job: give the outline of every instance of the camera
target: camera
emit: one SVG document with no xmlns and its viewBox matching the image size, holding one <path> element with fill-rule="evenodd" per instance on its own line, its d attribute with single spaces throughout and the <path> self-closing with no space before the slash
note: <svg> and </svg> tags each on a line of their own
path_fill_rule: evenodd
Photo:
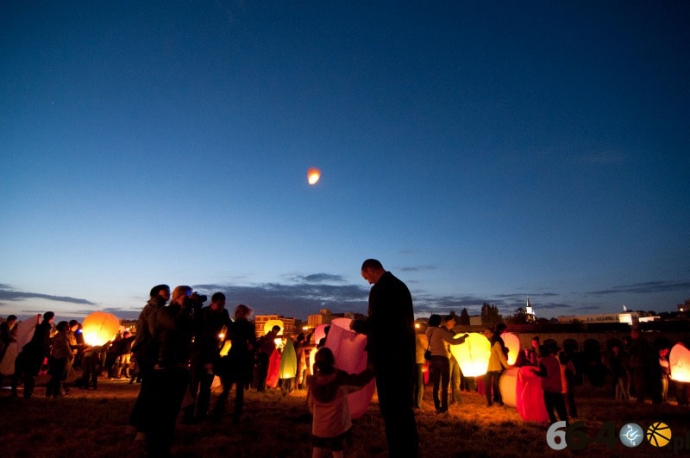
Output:
<svg viewBox="0 0 690 458">
<path fill-rule="evenodd" d="M 193 292 L 191 297 L 190 298 L 200 303 L 203 303 L 207 301 L 208 300 L 208 296 L 206 295 L 199 295 L 198 293 L 194 292 Z"/>
</svg>

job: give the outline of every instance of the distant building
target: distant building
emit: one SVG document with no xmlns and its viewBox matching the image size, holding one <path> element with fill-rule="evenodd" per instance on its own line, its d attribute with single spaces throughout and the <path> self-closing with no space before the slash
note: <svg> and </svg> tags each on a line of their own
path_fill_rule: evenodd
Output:
<svg viewBox="0 0 690 458">
<path fill-rule="evenodd" d="M 470 316 L 470 325 L 473 326 L 481 326 L 482 324 L 482 317 L 480 316 Z"/>
<path fill-rule="evenodd" d="M 526 310 L 525 308 L 526 321 L 527 323 L 531 323 L 536 322 L 536 316 L 533 309 L 532 305 L 531 305 L 529 297 L 527 297 Z"/>
<path fill-rule="evenodd" d="M 640 316 L 640 312 L 630 311 L 626 311 L 622 313 L 615 313 L 595 314 L 572 316 L 561 316 L 557 318 L 558 322 L 566 324 L 575 322 L 588 323 L 624 323 L 632 325 L 635 322 L 646 322 L 659 320 L 659 316 Z"/>
<path fill-rule="evenodd" d="M 307 323 L 308 329 L 313 329 L 318 326 L 322 324 L 330 324 L 333 319 L 338 318 L 363 319 L 367 318 L 363 315 L 358 313 L 351 312 L 337 313 L 333 313 L 327 309 L 321 309 L 318 314 L 313 314 L 308 316 Z"/>
<path fill-rule="evenodd" d="M 296 329 L 296 319 L 279 315 L 256 315 L 254 320 L 255 326 L 255 330 L 257 337 L 263 337 L 266 333 L 265 326 L 267 322 L 274 320 L 278 320 L 282 322 L 284 326 L 283 329 L 283 335 L 290 336 L 295 335 L 302 330 Z"/>
</svg>

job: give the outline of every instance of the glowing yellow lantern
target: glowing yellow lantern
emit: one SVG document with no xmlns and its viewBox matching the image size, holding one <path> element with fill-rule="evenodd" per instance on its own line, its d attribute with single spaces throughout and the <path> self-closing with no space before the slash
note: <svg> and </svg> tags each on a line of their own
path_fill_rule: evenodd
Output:
<svg viewBox="0 0 690 458">
<path fill-rule="evenodd" d="M 519 368 L 511 368 L 503 371 L 499 381 L 499 388 L 504 404 L 511 407 L 517 407 L 517 381 L 519 370 Z"/>
<path fill-rule="evenodd" d="M 115 338 L 120 327 L 120 321 L 115 315 L 105 312 L 97 311 L 86 316 L 82 324 L 82 331 L 85 342 L 92 346 L 100 346 Z"/>
<path fill-rule="evenodd" d="M 277 336 L 283 336 L 283 331 L 285 326 L 282 320 L 268 320 L 264 325 L 264 335 L 269 333 L 274 326 L 280 327 L 280 331 L 278 332 Z M 283 344 L 282 338 L 278 337 L 275 339 L 275 343 L 278 348 L 282 348 Z"/>
<path fill-rule="evenodd" d="M 309 357 L 309 365 L 310 373 L 313 374 L 314 372 L 315 356 L 318 350 L 318 348 L 314 347 L 310 350 Z"/>
<path fill-rule="evenodd" d="M 514 365 L 516 361 L 520 351 L 520 347 L 521 347 L 519 338 L 514 334 L 508 332 L 501 334 L 501 338 L 502 338 L 506 347 L 508 348 L 509 352 L 507 356 L 508 364 L 510 365 Z"/>
<path fill-rule="evenodd" d="M 679 382 L 690 382 L 690 351 L 686 347 L 679 343 L 678 343 L 672 347 L 669 355 L 670 371 L 670 378 Z"/>
<path fill-rule="evenodd" d="M 487 370 L 491 349 L 489 340 L 484 335 L 477 333 L 470 333 L 463 344 L 457 345 L 450 345 L 451 352 L 459 364 L 464 376 L 469 377 L 484 375 Z M 455 337 L 463 335 L 459 334 Z"/>
<path fill-rule="evenodd" d="M 307 173 L 308 181 L 309 185 L 314 185 L 319 181 L 321 173 L 319 169 L 317 168 L 310 168 Z"/>
</svg>

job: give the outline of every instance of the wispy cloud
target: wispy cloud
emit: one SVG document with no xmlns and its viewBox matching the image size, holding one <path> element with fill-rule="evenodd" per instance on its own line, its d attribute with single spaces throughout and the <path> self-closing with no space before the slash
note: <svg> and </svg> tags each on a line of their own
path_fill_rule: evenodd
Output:
<svg viewBox="0 0 690 458">
<path fill-rule="evenodd" d="M 402 272 L 420 272 L 436 270 L 436 267 L 431 265 L 423 265 L 423 266 L 401 267 L 398 270 Z"/>
<path fill-rule="evenodd" d="M 589 294 L 598 295 L 606 295 L 622 293 L 633 293 L 644 294 L 665 292 L 672 291 L 690 291 L 690 282 L 674 281 L 652 281 L 650 282 L 646 282 L 617 286 L 607 289 L 588 292 Z"/>
<path fill-rule="evenodd" d="M 324 273 L 320 273 L 303 276 L 297 276 L 292 279 L 297 282 L 316 283 L 325 283 L 332 282 L 341 283 L 345 281 L 343 276 Z"/>
<path fill-rule="evenodd" d="M 229 305 L 243 303 L 268 314 L 274 313 L 289 316 L 303 317 L 308 314 L 315 313 L 324 307 L 336 312 L 354 311 L 363 312 L 367 308 L 368 288 L 357 285 L 336 285 L 310 282 L 306 280 L 302 283 L 293 284 L 269 283 L 251 285 L 211 284 L 195 285 L 195 289 L 209 294 L 220 290 L 225 293 Z"/>
<path fill-rule="evenodd" d="M 32 299 L 40 299 L 52 301 L 95 306 L 96 304 L 88 300 L 84 299 L 66 296 L 58 296 L 42 293 L 18 291 L 4 284 L 0 286 L 0 300 L 13 301 L 20 301 Z"/>
</svg>

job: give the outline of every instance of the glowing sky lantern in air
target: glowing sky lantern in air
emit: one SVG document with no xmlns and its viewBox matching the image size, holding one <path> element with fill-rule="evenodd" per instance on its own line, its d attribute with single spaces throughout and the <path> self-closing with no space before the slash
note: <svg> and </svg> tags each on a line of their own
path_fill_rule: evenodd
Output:
<svg viewBox="0 0 690 458">
<path fill-rule="evenodd" d="M 489 340 L 484 335 L 477 333 L 470 333 L 464 343 L 459 345 L 450 345 L 451 352 L 459 364 L 464 376 L 469 377 L 484 375 L 487 371 L 491 348 Z"/>
<path fill-rule="evenodd" d="M 679 343 L 672 347 L 669 355 L 670 371 L 671 371 L 670 378 L 679 382 L 690 382 L 690 351 L 686 347 Z"/>
<path fill-rule="evenodd" d="M 508 364 L 510 365 L 514 365 L 519 354 L 520 350 L 520 341 L 518 337 L 514 334 L 506 332 L 506 333 L 501 334 L 501 338 L 502 338 L 506 347 L 508 348 L 509 352 L 507 356 Z"/>
<path fill-rule="evenodd" d="M 308 171 L 307 175 L 308 179 L 308 183 L 311 185 L 315 185 L 319 180 L 321 175 L 321 171 L 317 168 L 316 168 L 311 167 Z"/>
<path fill-rule="evenodd" d="M 90 314 L 85 318 L 82 324 L 82 332 L 86 343 L 92 346 L 100 346 L 115 338 L 120 326 L 120 321 L 115 315 L 105 312 L 98 311 Z"/>
</svg>

